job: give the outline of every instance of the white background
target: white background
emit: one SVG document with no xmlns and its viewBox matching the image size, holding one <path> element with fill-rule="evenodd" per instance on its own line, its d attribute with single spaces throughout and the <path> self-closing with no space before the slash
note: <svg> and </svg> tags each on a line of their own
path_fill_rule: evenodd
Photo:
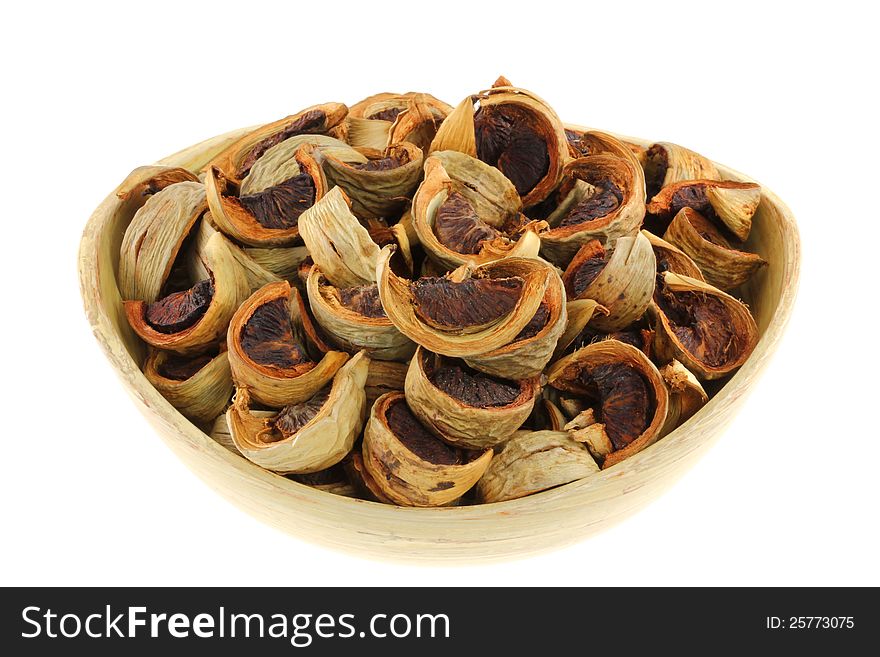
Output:
<svg viewBox="0 0 880 657">
<path fill-rule="evenodd" d="M 711 3 L 624 3 L 484 2 L 261 3 L 252 0 L 238 3 L 16 3 L 4 9 L 0 54 L 3 70 L 0 245 L 2 276 L 2 420 L 0 584 L 147 584 L 151 585 L 518 584 L 880 584 L 878 525 L 880 448 L 877 345 L 878 187 L 877 17 L 866 14 L 868 3 Z M 799 300 L 783 344 L 741 413 L 719 443 L 672 491 L 623 524 L 591 540 L 549 555 L 487 567 L 425 568 L 370 562 L 312 546 L 262 525 L 212 493 L 173 456 L 135 409 L 88 331 L 77 288 L 76 251 L 81 230 L 93 209 L 131 169 L 226 130 L 276 119 L 308 105 L 333 100 L 351 103 L 378 91 L 426 90 L 453 104 L 501 75 L 544 96 L 564 119 L 617 132 L 681 143 L 757 178 L 786 200 L 799 220 L 804 252 Z M 253 568 L 259 557 L 287 564 L 278 568 Z"/>
</svg>

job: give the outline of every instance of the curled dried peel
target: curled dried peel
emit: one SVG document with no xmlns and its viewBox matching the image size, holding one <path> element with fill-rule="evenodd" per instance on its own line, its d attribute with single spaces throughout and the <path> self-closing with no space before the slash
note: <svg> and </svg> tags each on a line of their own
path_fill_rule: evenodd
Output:
<svg viewBox="0 0 880 657">
<path fill-rule="evenodd" d="M 607 315 L 608 309 L 592 299 L 577 299 L 566 303 L 566 310 L 567 320 L 565 324 L 565 328 L 558 340 L 554 355 L 557 359 L 561 357 L 581 334 L 594 316 Z"/>
<path fill-rule="evenodd" d="M 316 321 L 331 341 L 347 352 L 364 349 L 371 358 L 383 360 L 405 360 L 411 357 L 415 350 L 416 345 L 407 337 L 401 333 L 383 313 L 379 316 L 372 316 L 347 306 L 341 301 L 340 290 L 326 281 L 322 269 L 316 265 L 311 268 L 307 281 L 306 290 L 310 305 Z"/>
<path fill-rule="evenodd" d="M 391 144 L 407 141 L 423 149 L 427 149 L 434 137 L 439 126 L 451 111 L 452 107 L 429 94 L 409 92 L 405 94 L 382 93 L 371 96 L 353 105 L 346 120 L 348 142 L 356 147 L 364 147 L 382 150 Z"/>
<path fill-rule="evenodd" d="M 344 162 L 355 164 L 363 164 L 369 161 L 367 157 L 344 142 L 329 136 L 316 134 L 294 136 L 270 148 L 255 164 L 241 182 L 239 191 L 243 195 L 254 194 L 279 184 L 302 173 L 302 167 L 295 156 L 301 147 L 309 146 L 328 154 Z"/>
<path fill-rule="evenodd" d="M 181 309 L 189 313 L 179 330 L 174 323 L 167 329 L 162 329 L 149 319 L 150 310 L 157 304 L 148 304 L 143 301 L 124 301 L 124 309 L 129 323 L 137 335 L 148 344 L 154 347 L 187 355 L 204 352 L 221 341 L 231 318 L 248 292 L 248 284 L 244 273 L 236 261 L 226 240 L 218 233 L 208 240 L 204 250 L 203 260 L 211 278 L 196 284 L 191 290 L 208 287 L 211 291 L 207 298 L 202 299 L 200 308 Z M 173 306 L 174 297 L 185 293 L 175 293 L 157 303 L 164 303 L 168 306 Z M 181 303 L 187 303 L 184 297 Z"/>
<path fill-rule="evenodd" d="M 214 222 L 221 231 L 240 242 L 250 246 L 289 246 L 299 237 L 298 220 L 303 212 L 326 194 L 327 182 L 321 168 L 314 158 L 314 145 L 304 145 L 297 152 L 295 157 L 301 169 L 300 173 L 281 183 L 247 196 L 236 196 L 237 186 L 231 179 L 227 178 L 219 167 L 213 166 L 207 170 L 205 178 L 207 201 Z"/>
<path fill-rule="evenodd" d="M 759 331 L 747 306 L 738 300 L 705 282 L 667 272 L 659 276 L 654 299 L 649 309 L 655 324 L 655 352 L 661 361 L 678 360 L 702 380 L 718 379 L 733 372 L 745 362 L 757 344 Z"/>
<path fill-rule="evenodd" d="M 185 416 L 195 422 L 204 423 L 211 421 L 224 412 L 233 394 L 233 386 L 227 354 L 222 352 L 212 357 L 208 355 L 202 358 L 197 358 L 195 363 L 174 363 L 177 357 L 171 353 L 154 350 L 149 355 L 144 366 L 144 374 L 149 382 L 174 406 Z"/>
<path fill-rule="evenodd" d="M 477 485 L 478 498 L 484 503 L 498 502 L 519 498 L 588 477 L 598 472 L 599 468 L 585 447 L 571 438 L 567 432 L 555 431 L 518 431 L 505 443 L 503 449 L 498 453 Z"/>
<path fill-rule="evenodd" d="M 215 166 L 226 176 L 236 181 L 240 181 L 247 175 L 251 168 L 269 149 L 287 139 L 302 134 L 330 134 L 333 128 L 341 123 L 348 113 L 348 108 L 342 103 L 327 103 L 307 108 L 295 114 L 262 126 L 246 134 L 212 159 L 205 171 Z"/>
<path fill-rule="evenodd" d="M 465 449 L 485 449 L 495 446 L 508 437 L 524 423 L 532 411 L 536 396 L 541 391 L 536 378 L 513 381 L 497 381 L 474 372 L 456 362 L 449 363 L 440 356 L 419 348 L 410 362 L 406 377 L 405 392 L 407 402 L 411 410 L 425 426 L 446 443 Z"/>
<path fill-rule="evenodd" d="M 721 175 L 714 163 L 703 156 L 679 145 L 667 142 L 657 142 L 648 148 L 644 157 L 645 176 L 647 187 L 648 198 L 653 199 L 662 189 L 672 184 L 700 179 L 715 180 L 721 180 Z"/>
<path fill-rule="evenodd" d="M 645 354 L 633 346 L 611 339 L 589 344 L 554 363 L 547 372 L 548 385 L 589 400 L 599 409 L 596 419 L 603 427 L 597 427 L 613 444 L 613 452 L 593 454 L 598 457 L 605 457 L 601 467 L 607 468 L 646 448 L 660 438 L 668 411 L 668 394 L 666 386 L 658 370 Z M 600 434 L 603 443 L 608 444 Z"/>
<path fill-rule="evenodd" d="M 543 297 L 536 313 L 525 327 L 510 343 L 489 351 L 465 357 L 465 362 L 473 368 L 491 375 L 514 379 L 523 379 L 539 376 L 547 364 L 552 358 L 558 342 L 565 331 L 568 321 L 568 307 L 563 283 L 557 272 L 551 267 L 547 266 L 549 280 Z M 516 275 L 519 270 L 517 265 L 508 268 L 505 264 L 508 260 L 497 261 L 493 269 L 495 275 Z"/>
<path fill-rule="evenodd" d="M 705 390 L 696 377 L 683 364 L 676 360 L 672 361 L 659 370 L 669 390 L 669 410 L 661 434 L 666 435 L 689 419 L 708 402 L 708 396 Z"/>
<path fill-rule="evenodd" d="M 340 187 L 335 187 L 300 217 L 300 232 L 314 262 L 333 285 L 340 287 L 347 287 L 370 284 L 376 282 L 376 267 L 379 255 L 379 247 L 350 210 L 350 200 Z"/>
<path fill-rule="evenodd" d="M 125 232 L 120 248 L 118 279 L 120 293 L 123 299 L 140 300 L 147 302 L 155 302 L 166 283 L 184 242 L 207 207 L 204 186 L 197 182 L 185 181 L 169 185 L 152 195 L 137 212 Z"/>
<path fill-rule="evenodd" d="M 578 182 L 563 202 L 564 211 L 558 211 L 550 219 L 551 229 L 542 234 L 542 251 L 551 261 L 566 264 L 582 245 L 594 239 L 605 242 L 632 235 L 638 231 L 645 214 L 645 202 L 644 183 L 640 169 L 631 157 L 604 152 L 574 160 L 566 165 L 566 175 Z"/>
<path fill-rule="evenodd" d="M 698 266 L 708 283 L 723 290 L 731 290 L 743 284 L 759 269 L 767 264 L 758 254 L 741 251 L 733 248 L 717 228 L 703 216 L 693 209 L 685 207 L 678 212 L 664 235 L 665 239 L 681 248 Z"/>
<path fill-rule="evenodd" d="M 320 163 L 330 186 L 337 185 L 343 189 L 351 200 L 352 211 L 361 219 L 378 218 L 394 216 L 403 209 L 406 199 L 411 197 L 417 186 L 421 177 L 423 161 L 423 154 L 421 149 L 410 143 L 392 144 L 381 153 L 370 153 L 367 164 L 351 164 L 340 159 L 333 154 L 322 150 L 314 151 L 316 160 Z"/>
<path fill-rule="evenodd" d="M 572 287 L 569 283 L 577 278 L 578 272 L 596 259 L 580 263 L 577 256 L 563 275 L 571 299 L 592 299 L 608 310 L 607 315 L 596 315 L 592 320 L 592 326 L 601 331 L 614 331 L 622 329 L 641 318 L 650 303 L 654 289 L 656 270 L 656 259 L 650 243 L 644 235 L 638 232 L 635 236 L 621 237 L 614 243 L 610 253 L 605 252 L 605 259 L 600 270 L 584 288 Z M 584 245 L 583 250 L 589 249 L 589 245 Z"/>
<path fill-rule="evenodd" d="M 695 262 L 683 251 L 674 245 L 646 230 L 642 230 L 641 234 L 650 242 L 654 251 L 658 272 L 669 271 L 700 280 L 704 280 L 702 272 Z"/>
<path fill-rule="evenodd" d="M 519 297 L 510 312 L 487 325 L 472 329 L 463 328 L 443 330 L 426 322 L 418 315 L 409 280 L 398 277 L 390 268 L 389 261 L 393 251 L 390 247 L 384 247 L 380 255 L 377 271 L 378 289 L 383 308 L 391 321 L 401 332 L 415 342 L 434 352 L 449 356 L 462 357 L 476 355 L 497 349 L 512 342 L 534 316 L 552 279 L 553 272 L 546 264 L 538 260 L 519 258 L 511 258 L 481 266 L 474 270 L 464 267 L 447 276 L 447 280 L 460 282 L 476 275 L 492 278 L 492 273 L 500 263 L 505 263 L 504 272 L 518 271 L 523 281 Z M 474 298 L 469 302 L 477 305 L 485 300 Z"/>
<path fill-rule="evenodd" d="M 719 224 L 724 226 L 739 240 L 746 241 L 751 229 L 752 219 L 761 201 L 761 189 L 757 183 L 729 181 L 719 181 L 702 179 L 684 181 L 666 186 L 655 196 L 647 206 L 647 212 L 660 220 L 670 221 L 683 207 L 689 207 L 717 220 Z"/>
<path fill-rule="evenodd" d="M 501 172 L 477 159 L 455 151 L 437 151 L 425 161 L 425 178 L 414 195 L 411 215 L 413 227 L 418 238 L 430 257 L 443 266 L 452 269 L 466 263 L 476 265 L 506 257 L 536 257 L 540 248 L 539 232 L 547 228 L 545 222 L 528 222 L 520 214 L 520 198 L 512 184 Z M 444 212 L 454 202 L 464 211 L 451 219 L 445 219 Z M 474 243 L 467 246 L 462 236 Z"/>
<path fill-rule="evenodd" d="M 238 308 L 229 325 L 227 340 L 230 364 L 236 386 L 248 388 L 252 398 L 263 404 L 276 408 L 305 401 L 311 398 L 329 382 L 348 358 L 347 354 L 331 350 L 316 333 L 298 291 L 286 281 L 268 284 L 253 294 Z M 266 348 L 261 348 L 269 357 L 256 359 L 252 348 L 250 353 L 242 342 L 243 332 L 253 315 L 263 306 L 279 301 L 287 314 L 289 324 L 274 331 L 267 330 Z M 282 358 L 287 352 L 297 354 L 299 358 Z"/>
<path fill-rule="evenodd" d="M 245 457 L 264 468 L 281 473 L 311 473 L 326 469 L 340 462 L 351 450 L 363 427 L 366 409 L 364 387 L 370 360 L 362 353 L 358 353 L 336 372 L 326 398 L 315 404 L 316 408 L 309 409 L 310 416 L 302 418 L 304 423 L 288 436 L 278 432 L 279 420 L 285 411 L 266 417 L 266 413 L 253 413 L 250 408 L 250 392 L 246 386 L 238 388 L 234 404 L 226 414 L 235 446 Z"/>
<path fill-rule="evenodd" d="M 454 502 L 478 482 L 492 459 L 492 450 L 487 450 L 473 460 L 467 461 L 427 432 L 409 412 L 402 393 L 387 393 L 374 402 L 365 430 L 362 450 L 364 467 L 382 496 L 401 506 L 444 506 Z M 403 405 L 394 412 L 402 416 L 389 423 L 389 414 L 397 403 Z"/>
<path fill-rule="evenodd" d="M 124 201 L 131 200 L 142 203 L 152 195 L 173 184 L 180 182 L 199 182 L 198 177 L 185 168 L 162 165 L 140 166 L 133 170 L 117 188 L 116 193 L 117 197 Z"/>
<path fill-rule="evenodd" d="M 562 124 L 555 112 L 547 103 L 531 92 L 511 86 L 499 86 L 465 98 L 444 121 L 430 147 L 430 151 L 455 150 L 480 159 L 500 169 L 516 186 L 524 206 L 534 205 L 548 196 L 561 180 L 563 166 L 568 157 L 568 146 Z"/>
</svg>

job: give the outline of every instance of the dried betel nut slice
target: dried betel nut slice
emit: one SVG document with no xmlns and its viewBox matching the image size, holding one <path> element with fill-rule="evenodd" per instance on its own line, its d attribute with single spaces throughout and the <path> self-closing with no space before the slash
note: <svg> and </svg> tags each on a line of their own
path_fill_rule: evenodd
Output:
<svg viewBox="0 0 880 657">
<path fill-rule="evenodd" d="M 241 305 L 230 322 L 227 340 L 231 370 L 237 386 L 249 388 L 250 396 L 258 402 L 276 408 L 307 401 L 328 384 L 348 358 L 348 354 L 332 350 L 317 333 L 298 291 L 283 281 L 266 285 L 256 292 Z"/>
<path fill-rule="evenodd" d="M 462 361 L 441 356 L 419 348 L 410 363 L 406 378 L 405 391 L 408 405 L 423 425 L 448 444 L 465 449 L 486 449 L 499 444 L 521 426 L 529 416 L 540 388 L 537 378 L 518 380 L 506 380 L 484 374 L 470 368 Z"/>
<path fill-rule="evenodd" d="M 362 450 L 364 467 L 382 496 L 401 506 L 443 506 L 453 503 L 478 482 L 492 459 L 492 450 L 487 450 L 481 454 L 463 452 L 444 443 L 423 426 L 409 408 L 403 393 L 387 393 L 374 402 L 365 430 Z"/>
<path fill-rule="evenodd" d="M 609 467 L 640 451 L 660 438 L 668 410 L 668 394 L 666 386 L 657 368 L 641 351 L 630 345 L 611 339 L 588 345 L 554 363 L 547 373 L 548 384 L 556 389 L 575 395 L 587 403 L 587 408 L 566 426 L 576 440 L 586 443 L 594 457 L 601 462 L 603 468 Z"/>
</svg>

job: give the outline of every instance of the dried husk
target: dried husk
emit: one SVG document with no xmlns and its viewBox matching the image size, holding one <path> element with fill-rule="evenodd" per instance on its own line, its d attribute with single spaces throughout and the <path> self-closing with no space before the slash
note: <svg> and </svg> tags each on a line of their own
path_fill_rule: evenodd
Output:
<svg viewBox="0 0 880 657">
<path fill-rule="evenodd" d="M 703 274 L 695 262 L 684 252 L 676 246 L 646 230 L 642 230 L 641 234 L 651 243 L 657 263 L 658 271 L 669 271 L 700 280 L 704 280 Z"/>
<path fill-rule="evenodd" d="M 751 229 L 752 219 L 761 201 L 761 188 L 756 183 L 728 181 L 719 181 L 702 179 L 685 181 L 666 186 L 655 196 L 647 206 L 647 212 L 658 217 L 671 219 L 680 210 L 682 205 L 691 207 L 701 212 L 714 214 L 725 227 L 741 242 L 747 239 Z M 700 199 L 697 203 L 687 198 L 696 193 Z"/>
<path fill-rule="evenodd" d="M 608 133 L 570 124 L 565 124 L 566 135 L 568 140 L 572 159 L 589 155 L 608 154 L 628 160 L 636 166 L 634 188 L 640 188 L 645 186 L 644 170 L 641 165 L 645 151 L 643 147 L 627 142 Z M 578 148 L 571 147 L 573 138 L 577 140 Z"/>
<path fill-rule="evenodd" d="M 668 318 L 656 301 L 652 301 L 649 311 L 654 321 L 656 331 L 654 345 L 656 355 L 660 362 L 668 362 L 674 359 L 678 360 L 701 380 L 712 380 L 728 375 L 741 366 L 748 358 L 758 341 L 758 332 L 756 324 L 747 306 L 732 296 L 702 281 L 673 273 L 667 272 L 662 274 L 663 288 L 657 290 L 658 295 L 666 290 L 673 294 L 692 292 L 704 297 L 713 297 L 719 300 L 725 308 L 726 316 L 717 318 L 717 323 L 729 328 L 740 343 L 733 357 L 720 365 L 712 365 L 704 360 L 700 355 L 689 350 L 676 335 Z"/>
<path fill-rule="evenodd" d="M 205 176 L 205 188 L 213 222 L 221 231 L 245 245 L 260 247 L 291 246 L 299 236 L 298 225 L 277 228 L 267 227 L 260 223 L 255 216 L 238 201 L 238 185 L 224 174 L 219 167 L 213 166 L 208 169 Z M 302 173 L 308 174 L 314 187 L 314 201 L 319 201 L 328 189 L 327 182 L 322 169 L 315 159 L 315 146 L 305 144 L 296 152 L 295 157 Z"/>
<path fill-rule="evenodd" d="M 352 352 L 364 349 L 372 359 L 405 361 L 411 357 L 417 347 L 410 339 L 401 333 L 387 317 L 370 317 L 348 308 L 341 303 L 336 287 L 328 283 L 322 269 L 317 265 L 313 265 L 307 281 L 306 289 L 310 307 L 316 320 L 330 341 L 344 351 Z"/>
<path fill-rule="evenodd" d="M 607 315 L 609 310 L 592 299 L 578 299 L 567 302 L 566 309 L 567 319 L 565 328 L 557 342 L 554 358 L 558 359 L 565 353 L 579 335 L 583 332 L 594 316 Z"/>
<path fill-rule="evenodd" d="M 312 397 L 325 386 L 348 359 L 348 354 L 331 350 L 320 339 L 315 331 L 298 291 L 285 281 L 268 284 L 254 293 L 238 308 L 229 325 L 227 343 L 232 374 L 237 387 L 247 387 L 251 398 L 262 404 L 277 408 L 306 401 Z M 243 328 L 258 307 L 276 299 L 284 299 L 288 303 L 294 331 L 307 343 L 303 345 L 314 360 L 317 355 L 321 359 L 307 366 L 299 365 L 287 368 L 256 363 L 247 354 L 241 344 L 240 335 Z"/>
<path fill-rule="evenodd" d="M 241 249 L 247 258 L 265 271 L 269 272 L 275 278 L 271 280 L 286 280 L 292 283 L 298 281 L 298 272 L 301 265 L 310 255 L 307 247 L 301 246 L 291 247 L 269 247 L 265 248 L 247 247 Z M 272 281 L 266 280 L 262 284 Z"/>
<path fill-rule="evenodd" d="M 499 377 L 518 380 L 538 376 L 552 358 L 560 338 L 565 332 L 568 322 L 566 296 L 564 286 L 558 273 L 552 267 L 547 266 L 549 281 L 542 301 L 548 310 L 548 320 L 535 335 L 516 340 L 493 350 L 463 358 L 468 365 L 482 372 Z M 497 261 L 492 269 L 494 276 L 518 275 L 521 270 L 514 260 L 511 267 L 507 267 L 507 260 Z"/>
<path fill-rule="evenodd" d="M 144 366 L 144 373 L 148 381 L 176 408 L 186 417 L 197 423 L 208 423 L 224 412 L 232 397 L 233 386 L 227 354 L 223 351 L 214 357 L 194 374 L 183 380 L 168 378 L 161 373 L 163 365 L 171 355 L 167 352 L 153 350 L 148 356 Z"/>
<path fill-rule="evenodd" d="M 288 138 L 294 137 L 304 132 L 294 132 L 285 136 L 285 132 L 315 112 L 319 112 L 323 114 L 315 124 L 308 127 L 305 131 L 310 134 L 331 134 L 334 127 L 339 125 L 348 114 L 348 108 L 342 103 L 328 103 L 307 108 L 295 114 L 262 126 L 246 134 L 215 157 L 206 167 L 206 171 L 215 166 L 227 177 L 239 182 L 247 175 L 253 163 L 248 164 L 248 160 L 257 161 L 273 146 Z"/>
<path fill-rule="evenodd" d="M 140 300 L 150 303 L 157 300 L 170 274 L 182 245 L 207 207 L 204 186 L 197 182 L 185 181 L 168 185 L 148 198 L 146 202 L 137 212 L 126 230 L 121 244 L 118 277 L 119 290 L 123 299 Z M 145 182 L 149 187 L 149 179 Z"/>
<path fill-rule="evenodd" d="M 653 144 L 648 148 L 644 158 L 645 176 L 648 182 L 648 193 L 651 198 L 663 188 L 676 183 L 700 179 L 713 180 L 721 180 L 721 176 L 716 166 L 710 160 L 699 154 L 681 146 L 668 142 L 658 142 Z"/>
<path fill-rule="evenodd" d="M 546 425 L 549 431 L 564 431 L 564 427 L 567 422 L 567 418 L 562 411 L 551 399 L 543 398 L 541 402 L 544 413 L 546 417 Z"/>
<path fill-rule="evenodd" d="M 208 277 L 209 273 L 204 261 L 204 253 L 206 245 L 213 235 L 219 235 L 226 243 L 236 262 L 241 269 L 247 281 L 249 295 L 267 283 L 279 281 L 283 279 L 258 262 L 245 250 L 235 245 L 214 227 L 210 213 L 208 211 L 199 223 L 186 256 L 186 264 L 189 275 L 192 280 L 203 280 Z M 268 249 L 253 249 L 253 251 L 268 251 Z M 301 247 L 293 247 L 289 249 L 277 249 L 286 251 Z"/>
<path fill-rule="evenodd" d="M 300 232 L 314 262 L 332 284 L 338 287 L 352 287 L 376 282 L 376 268 L 380 249 L 351 211 L 349 198 L 340 187 L 333 187 L 325 196 L 302 215 L 299 222 Z"/>
<path fill-rule="evenodd" d="M 245 386 L 238 387 L 233 405 L 227 412 L 227 419 L 235 445 L 244 457 L 266 469 L 283 474 L 313 473 L 330 467 L 340 462 L 351 450 L 363 427 L 366 409 L 364 388 L 369 362 L 365 354 L 359 352 L 338 370 L 333 378 L 329 396 L 314 416 L 303 426 L 289 437 L 278 439 L 271 425 L 271 418 L 252 414 L 250 407 L 250 390 Z"/>
<path fill-rule="evenodd" d="M 593 327 L 601 331 L 609 332 L 622 329 L 641 318 L 650 304 L 654 289 L 656 270 L 656 259 L 650 242 L 643 234 L 618 238 L 610 248 L 610 254 L 604 267 L 588 286 L 574 298 L 579 299 L 592 299 L 608 310 L 607 314 L 594 315 L 591 321 Z M 566 282 L 577 264 L 577 257 L 563 276 Z"/>
<path fill-rule="evenodd" d="M 478 499 L 484 503 L 492 503 L 519 498 L 585 478 L 599 472 L 599 467 L 583 445 L 573 440 L 566 431 L 518 431 L 504 445 L 502 450 L 496 455 L 477 485 Z"/>
<path fill-rule="evenodd" d="M 344 462 L 344 466 L 349 479 L 352 483 L 360 498 L 385 504 L 395 505 L 395 502 L 386 496 L 378 484 L 367 470 L 364 464 L 364 460 L 361 452 L 357 450 L 351 453 L 349 457 Z"/>
<path fill-rule="evenodd" d="M 355 498 L 359 496 L 356 488 L 350 481 L 344 465 L 345 460 L 330 468 L 315 473 L 287 475 L 289 479 L 303 485 L 332 494 Z"/>
<path fill-rule="evenodd" d="M 457 330 L 446 331 L 430 325 L 417 316 L 409 280 L 399 277 L 390 269 L 389 262 L 393 252 L 391 247 L 386 247 L 381 250 L 377 271 L 379 296 L 388 318 L 405 335 L 428 350 L 448 356 L 459 357 L 475 356 L 489 352 L 509 344 L 522 330 L 535 314 L 556 273 L 544 262 L 536 259 L 510 258 L 486 264 L 474 269 L 464 266 L 447 275 L 453 282 L 461 282 L 475 275 L 488 278 L 510 276 L 514 271 L 524 282 L 521 295 L 512 311 L 487 326 Z"/>
<path fill-rule="evenodd" d="M 118 187 L 116 191 L 117 197 L 124 201 L 131 200 L 144 202 L 152 195 L 173 184 L 180 182 L 199 182 L 198 177 L 185 168 L 162 165 L 149 165 L 135 168 Z"/>
<path fill-rule="evenodd" d="M 476 103 L 482 108 L 509 105 L 522 109 L 530 118 L 529 125 L 542 139 L 546 146 L 549 161 L 547 171 L 533 187 L 521 196 L 524 208 L 544 200 L 556 187 L 562 179 L 564 163 L 569 159 L 568 145 L 561 120 L 548 104 L 532 92 L 508 85 L 500 85 L 465 98 L 452 112 L 440 127 L 430 147 L 430 152 L 455 150 L 477 158 L 477 150 L 474 121 Z"/>
<path fill-rule="evenodd" d="M 391 392 L 403 392 L 408 368 L 408 364 L 399 362 L 371 359 L 365 385 L 368 407 L 371 407 L 375 400 L 384 394 Z"/>
<path fill-rule="evenodd" d="M 207 310 L 193 325 L 176 333 L 163 333 L 156 330 L 146 321 L 145 314 L 148 304 L 144 301 L 124 301 L 124 308 L 129 323 L 134 331 L 144 342 L 158 349 L 169 350 L 185 355 L 193 355 L 206 351 L 220 342 L 234 313 L 248 293 L 248 283 L 245 274 L 236 261 L 227 241 L 218 233 L 207 240 L 202 256 L 206 268 L 213 279 L 214 292 Z"/>
<path fill-rule="evenodd" d="M 330 187 L 337 185 L 343 189 L 351 200 L 351 208 L 355 215 L 362 219 L 390 217 L 398 215 L 414 192 L 422 175 L 423 151 L 413 144 L 406 142 L 391 145 L 381 152 L 371 152 L 367 155 L 371 161 L 386 158 L 395 158 L 400 161 L 398 165 L 387 169 L 363 169 L 342 160 L 330 153 L 320 150 L 315 150 L 315 158 L 321 164 Z"/>
<path fill-rule="evenodd" d="M 411 92 L 403 94 L 386 93 L 371 96 L 351 106 L 346 122 L 348 142 L 353 146 L 382 150 L 392 144 L 407 141 L 425 150 L 429 147 L 439 126 L 452 110 L 451 106 L 428 94 Z M 370 117 L 390 110 L 399 112 L 393 121 Z"/>
<path fill-rule="evenodd" d="M 644 380 L 652 396 L 653 412 L 650 417 L 650 421 L 641 434 L 624 447 L 606 454 L 601 465 L 604 469 L 616 464 L 649 446 L 659 439 L 668 413 L 669 397 L 666 385 L 656 366 L 637 348 L 613 339 L 608 339 L 588 345 L 555 362 L 546 373 L 548 385 L 560 390 L 577 395 L 584 394 L 583 384 L 578 380 L 583 370 L 602 365 L 615 365 L 634 369 Z M 601 432 L 605 429 L 604 425 L 592 430 Z"/>
<path fill-rule="evenodd" d="M 521 201 L 512 183 L 498 170 L 471 156 L 455 151 L 436 151 L 424 162 L 425 177 L 415 194 L 412 205 L 412 224 L 419 241 L 430 257 L 449 270 L 464 264 L 478 265 L 505 257 L 537 257 L 540 247 L 539 233 L 547 228 L 546 222 L 538 221 L 530 222 L 520 215 Z M 440 241 L 435 232 L 435 220 L 439 208 L 453 192 L 462 195 L 475 211 L 477 218 L 500 232 L 496 238 L 482 242 L 478 254 L 461 253 Z M 513 225 L 514 231 L 504 230 Z"/>
<path fill-rule="evenodd" d="M 493 455 L 492 450 L 487 450 L 475 459 L 459 464 L 438 464 L 423 459 L 408 449 L 388 426 L 385 414 L 390 405 L 404 398 L 402 393 L 389 393 L 379 398 L 373 406 L 365 429 L 362 452 L 364 467 L 383 496 L 401 506 L 433 507 L 451 504 L 476 484 L 489 465 Z"/>
<path fill-rule="evenodd" d="M 706 282 L 723 290 L 728 291 L 738 287 L 747 281 L 758 269 L 767 264 L 759 255 L 734 249 L 713 223 L 691 208 L 685 207 L 680 210 L 671 223 L 664 236 L 667 241 L 681 248 L 701 270 Z"/>
<path fill-rule="evenodd" d="M 296 157 L 297 152 L 303 145 L 330 154 L 344 162 L 364 164 L 368 161 L 367 157 L 344 142 L 329 136 L 308 134 L 295 136 L 281 142 L 267 151 L 253 166 L 248 174 L 241 180 L 240 191 L 242 195 L 257 193 L 302 173 L 302 168 Z"/>
<path fill-rule="evenodd" d="M 556 212 L 547 219 L 552 228 L 542 234 L 542 253 L 553 262 L 565 266 L 583 244 L 595 239 L 606 242 L 637 233 L 645 215 L 645 196 L 643 175 L 633 156 L 616 155 L 609 152 L 602 152 L 570 161 L 565 168 L 565 174 L 579 183 L 566 197 Z M 568 213 L 580 203 L 592 197 L 605 181 L 610 181 L 621 191 L 622 199 L 618 206 L 603 216 L 565 226 L 559 225 Z"/>
<path fill-rule="evenodd" d="M 515 381 L 520 390 L 519 396 L 511 403 L 503 406 L 481 407 L 471 406 L 440 389 L 429 378 L 429 368 L 440 365 L 443 357 L 431 353 L 420 347 L 410 362 L 405 383 L 406 400 L 413 413 L 425 426 L 446 443 L 465 449 L 481 450 L 493 447 L 506 439 L 524 423 L 531 413 L 540 388 L 537 377 Z"/>
<path fill-rule="evenodd" d="M 661 375 L 666 383 L 669 390 L 669 408 L 664 426 L 661 433 L 666 435 L 685 422 L 708 402 L 708 395 L 696 377 L 683 364 L 676 360 L 672 361 L 660 369 Z"/>
</svg>

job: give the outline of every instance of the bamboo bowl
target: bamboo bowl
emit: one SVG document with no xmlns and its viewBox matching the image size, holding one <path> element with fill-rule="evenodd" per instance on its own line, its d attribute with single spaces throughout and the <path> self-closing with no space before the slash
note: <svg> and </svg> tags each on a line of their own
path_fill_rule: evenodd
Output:
<svg viewBox="0 0 880 657">
<path fill-rule="evenodd" d="M 262 521 L 309 541 L 366 557 L 416 562 L 441 563 L 489 561 L 528 555 L 568 545 L 603 530 L 645 506 L 674 483 L 717 440 L 766 365 L 781 338 L 796 296 L 800 254 L 797 226 L 790 211 L 779 198 L 762 186 L 762 198 L 747 247 L 771 263 L 752 278 L 745 293 L 762 336 L 750 359 L 694 417 L 659 442 L 619 464 L 592 477 L 524 498 L 486 505 L 431 509 L 403 508 L 352 499 L 320 491 L 268 472 L 222 447 L 185 418 L 151 386 L 139 368 L 145 349 L 127 325 L 116 281 L 119 247 L 125 230 L 134 213 L 134 206 L 111 193 L 91 215 L 79 248 L 79 276 L 86 313 L 97 339 L 137 406 L 176 455 L 204 481 L 224 497 Z M 209 139 L 163 159 L 161 163 L 197 170 L 247 129 Z M 723 176 L 735 180 L 752 180 L 721 165 Z M 647 145 L 648 141 L 626 138 Z"/>
</svg>

